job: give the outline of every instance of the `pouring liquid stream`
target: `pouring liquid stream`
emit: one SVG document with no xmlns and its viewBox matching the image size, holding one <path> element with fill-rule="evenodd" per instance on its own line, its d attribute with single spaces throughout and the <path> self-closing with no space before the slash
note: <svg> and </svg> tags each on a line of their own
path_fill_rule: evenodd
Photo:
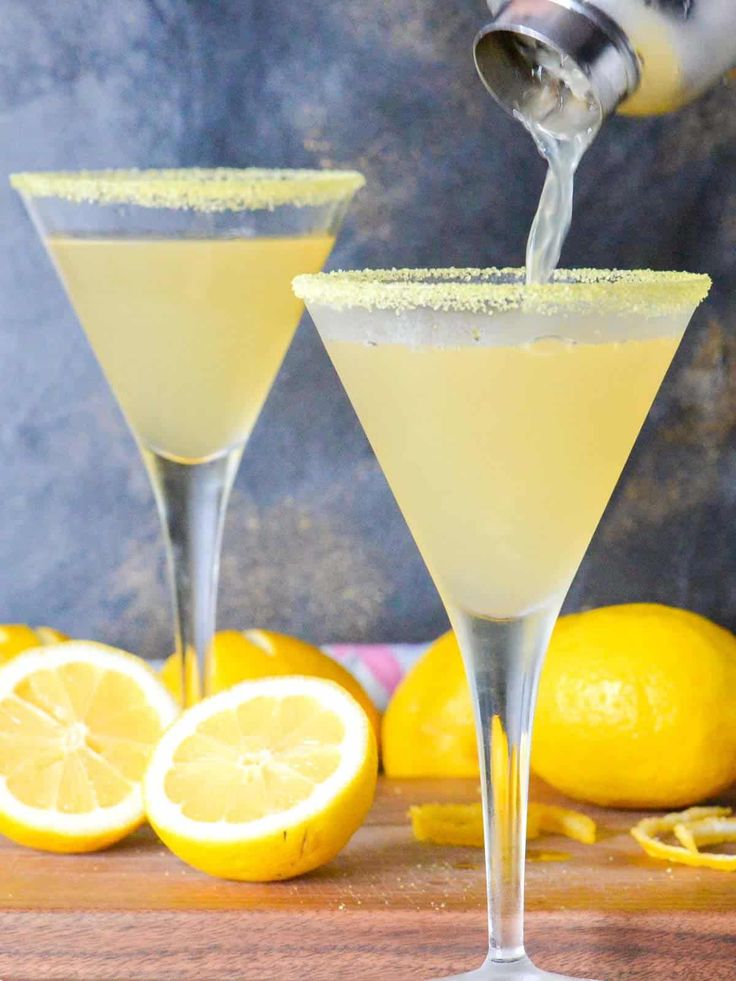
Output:
<svg viewBox="0 0 736 981">
<path fill-rule="evenodd" d="M 539 203 L 528 237 L 526 253 L 526 285 L 548 283 L 559 262 L 562 249 L 572 221 L 574 178 L 579 163 L 598 131 L 578 133 L 567 139 L 562 139 L 544 130 L 538 123 L 525 123 L 533 136 L 541 154 L 547 161 L 548 171 L 541 194 Z"/>
<path fill-rule="evenodd" d="M 534 96 L 515 108 L 514 114 L 530 133 L 542 157 L 547 161 L 548 171 L 528 239 L 526 255 L 526 281 L 528 285 L 548 283 L 557 265 L 572 219 L 574 179 L 578 165 L 599 131 L 602 121 L 600 109 L 590 95 L 587 79 L 574 65 L 566 64 L 565 57 L 548 49 L 538 56 L 541 62 L 531 70 L 537 85 Z"/>
</svg>

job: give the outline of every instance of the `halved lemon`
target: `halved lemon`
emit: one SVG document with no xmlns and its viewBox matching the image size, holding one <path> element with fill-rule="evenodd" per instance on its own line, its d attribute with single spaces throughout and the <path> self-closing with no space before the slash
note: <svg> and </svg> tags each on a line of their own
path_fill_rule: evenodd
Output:
<svg viewBox="0 0 736 981">
<path fill-rule="evenodd" d="M 140 658 L 98 643 L 74 641 L 23 652 L 0 668 L 0 832 L 18 843 L 46 850 L 62 852 L 84 852 L 99 849 L 121 839 L 145 819 L 140 783 L 153 747 L 178 712 L 177 705 L 151 669 Z"/>
<path fill-rule="evenodd" d="M 353 675 L 322 650 L 296 637 L 260 629 L 252 629 L 247 631 L 223 630 L 216 633 L 208 658 L 209 692 L 215 694 L 242 682 L 268 677 L 296 675 L 324 678 L 338 683 L 356 699 L 367 714 L 378 740 L 380 735 L 380 714 L 371 699 Z M 181 673 L 179 656 L 172 654 L 161 669 L 160 678 L 177 700 L 181 701 Z"/>
<path fill-rule="evenodd" d="M 375 737 L 364 710 L 343 688 L 331 681 L 301 676 L 285 676 L 241 683 L 188 709 L 163 737 L 154 752 L 143 783 L 148 819 L 163 841 L 181 859 L 196 868 L 219 877 L 249 881 L 270 881 L 294 877 L 322 865 L 336 855 L 360 826 L 372 802 L 377 778 L 377 755 Z"/>
</svg>

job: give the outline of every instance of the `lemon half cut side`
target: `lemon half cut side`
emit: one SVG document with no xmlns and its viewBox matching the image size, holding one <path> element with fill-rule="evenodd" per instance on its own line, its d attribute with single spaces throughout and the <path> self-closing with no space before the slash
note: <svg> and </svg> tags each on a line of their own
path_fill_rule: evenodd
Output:
<svg viewBox="0 0 736 981">
<path fill-rule="evenodd" d="M 144 821 L 141 781 L 154 745 L 179 712 L 175 702 L 145 662 L 131 654 L 93 642 L 74 641 L 29 650 L 0 667 L 0 832 L 18 843 L 49 851 L 80 852 L 97 850 L 121 839 Z"/>
<path fill-rule="evenodd" d="M 185 712 L 167 732 L 155 750 L 143 783 L 148 819 L 165 844 L 186 863 L 215 876 L 250 881 L 267 881 L 289 878 L 311 870 L 334 857 L 361 824 L 373 800 L 378 773 L 375 736 L 363 710 L 351 695 L 333 681 L 299 676 L 286 676 L 245 682 L 209 698 Z"/>
</svg>

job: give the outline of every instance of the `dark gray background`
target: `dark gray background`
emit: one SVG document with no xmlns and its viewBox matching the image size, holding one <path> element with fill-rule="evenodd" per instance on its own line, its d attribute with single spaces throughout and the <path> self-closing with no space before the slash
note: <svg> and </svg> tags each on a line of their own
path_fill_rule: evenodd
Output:
<svg viewBox="0 0 736 981">
<path fill-rule="evenodd" d="M 149 488 L 130 437 L 5 172 L 36 168 L 203 165 L 354 166 L 366 173 L 369 185 L 354 204 L 331 265 L 519 264 L 544 170 L 527 136 L 492 104 L 473 74 L 470 41 L 486 15 L 482 0 L 433 3 L 426 0 L 80 0 L 0 0 L 0 305 L 0 441 L 0 621 L 47 623 L 154 655 L 169 650 L 170 624 L 158 525 Z M 733 438 L 736 415 L 736 87 L 723 84 L 697 104 L 670 118 L 610 121 L 581 168 L 573 229 L 563 258 L 567 264 L 669 267 L 710 272 L 716 289 L 694 322 L 569 598 L 572 606 L 650 599 L 690 607 L 736 627 L 736 451 Z M 319 640 L 420 640 L 437 634 L 445 622 L 438 598 L 310 323 L 303 324 L 246 453 L 231 505 L 223 561 L 220 624 L 279 628 Z"/>
</svg>

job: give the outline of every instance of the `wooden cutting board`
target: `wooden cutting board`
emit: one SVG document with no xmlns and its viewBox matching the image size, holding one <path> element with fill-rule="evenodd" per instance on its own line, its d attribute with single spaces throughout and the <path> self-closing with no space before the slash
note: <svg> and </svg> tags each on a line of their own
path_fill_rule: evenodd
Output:
<svg viewBox="0 0 736 981">
<path fill-rule="evenodd" d="M 334 863 L 298 881 L 257 886 L 213 880 L 179 863 L 146 828 L 111 850 L 87 856 L 55 856 L 26 850 L 0 840 L 0 980 L 72 979 L 129 981 L 219 981 L 303 981 L 396 981 L 434 978 L 478 965 L 485 946 L 484 885 L 480 851 L 414 843 L 405 813 L 410 803 L 477 800 L 477 790 L 470 781 L 383 781 L 367 822 Z M 603 981 L 736 981 L 736 875 L 667 865 L 646 858 L 626 831 L 640 815 L 587 809 L 601 824 L 601 841 L 588 847 L 553 836 L 531 843 L 527 892 L 528 949 L 541 966 Z M 532 796 L 538 800 L 560 800 L 547 788 L 535 784 Z M 553 853 L 554 861 L 540 861 L 540 852 Z"/>
</svg>

